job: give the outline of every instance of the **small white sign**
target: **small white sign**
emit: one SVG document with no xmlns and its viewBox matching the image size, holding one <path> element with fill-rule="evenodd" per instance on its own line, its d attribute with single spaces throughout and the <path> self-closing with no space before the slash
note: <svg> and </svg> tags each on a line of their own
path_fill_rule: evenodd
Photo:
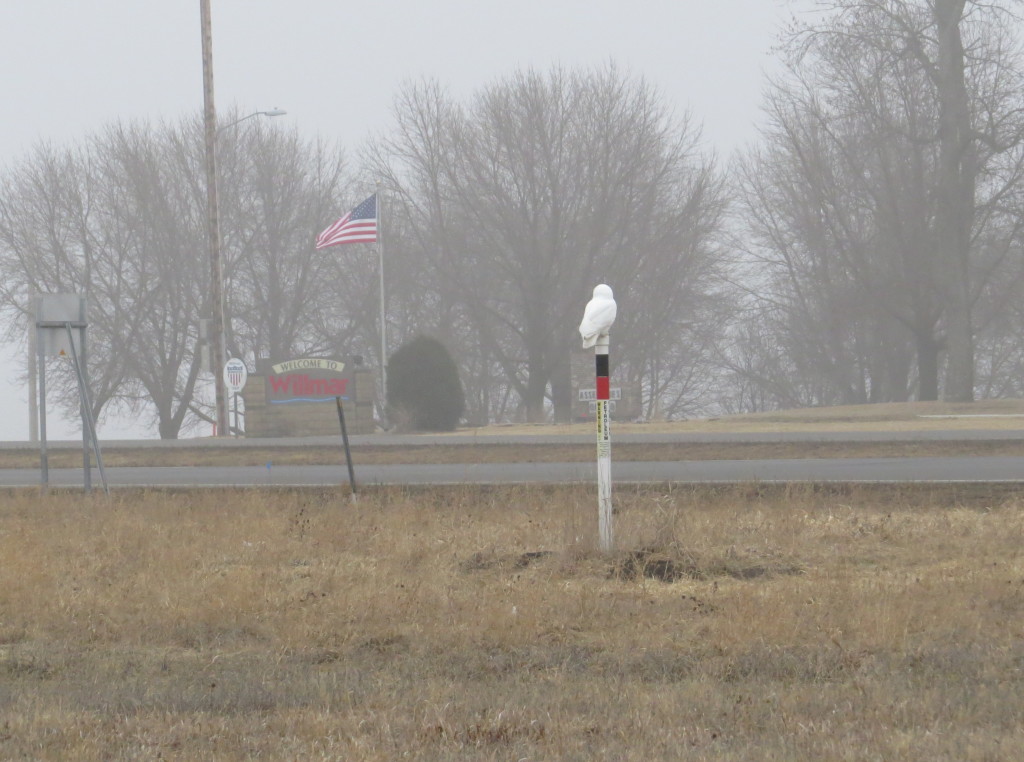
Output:
<svg viewBox="0 0 1024 762">
<path fill-rule="evenodd" d="M 579 401 L 593 401 L 597 400 L 597 389 L 578 389 L 578 395 Z M 621 399 L 621 387 L 614 387 L 610 389 L 609 399 L 613 400 L 617 400 Z"/>
<path fill-rule="evenodd" d="M 223 377 L 226 388 L 232 394 L 238 394 L 244 387 L 246 383 L 248 375 L 247 369 L 244 362 L 236 358 L 231 358 L 226 362 L 223 372 Z"/>
</svg>

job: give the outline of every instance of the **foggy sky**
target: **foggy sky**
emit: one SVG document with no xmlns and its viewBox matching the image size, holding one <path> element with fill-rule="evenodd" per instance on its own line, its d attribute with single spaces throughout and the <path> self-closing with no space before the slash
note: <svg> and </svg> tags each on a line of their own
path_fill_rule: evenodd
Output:
<svg viewBox="0 0 1024 762">
<path fill-rule="evenodd" d="M 290 112 L 275 123 L 338 141 L 354 161 L 362 141 L 389 128 L 391 101 L 404 81 L 433 77 L 460 99 L 518 68 L 601 66 L 611 61 L 654 85 L 677 113 L 688 111 L 703 128 L 705 144 L 723 159 L 755 138 L 765 74 L 778 70 L 771 48 L 779 28 L 797 4 L 780 0 L 500 0 L 378 0 L 370 4 L 332 0 L 211 0 L 216 104 L 221 114 L 233 108 L 242 114 L 277 107 Z M 87 3 L 35 0 L 30 3 L 0 3 L 0 25 L 7 33 L 0 49 L 0 68 L 4 73 L 5 118 L 0 121 L 0 164 L 9 167 L 40 141 L 72 146 L 114 120 L 175 119 L 202 111 L 199 1 L 137 0 L 91 0 Z M 0 347 L 0 441 L 28 439 L 27 390 L 16 379 L 22 347 Z M 78 437 L 79 425 L 63 423 L 52 407 L 48 420 L 50 439 Z M 157 436 L 119 421 L 100 426 L 100 437 Z"/>
</svg>

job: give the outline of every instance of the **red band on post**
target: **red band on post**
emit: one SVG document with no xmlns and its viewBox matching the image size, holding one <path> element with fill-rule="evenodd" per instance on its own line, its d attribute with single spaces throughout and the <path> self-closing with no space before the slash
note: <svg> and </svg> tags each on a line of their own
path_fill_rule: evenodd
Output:
<svg viewBox="0 0 1024 762">
<path fill-rule="evenodd" d="M 608 376 L 596 377 L 596 395 L 598 400 L 610 400 L 610 381 Z"/>
</svg>

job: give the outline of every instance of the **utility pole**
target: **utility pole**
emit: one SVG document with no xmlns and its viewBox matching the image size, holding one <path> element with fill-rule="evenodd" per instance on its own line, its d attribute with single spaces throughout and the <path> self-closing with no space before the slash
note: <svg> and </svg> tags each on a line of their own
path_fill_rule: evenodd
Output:
<svg viewBox="0 0 1024 762">
<path fill-rule="evenodd" d="M 37 357 L 37 332 L 34 313 L 28 327 L 28 360 L 27 364 L 28 372 L 29 398 L 29 442 L 34 444 L 39 442 L 39 423 Z M 30 299 L 34 305 L 36 301 L 34 293 Z"/>
<path fill-rule="evenodd" d="M 214 97 L 210 0 L 200 0 L 204 105 L 204 114 L 209 247 L 210 251 L 212 318 L 210 341 L 212 353 L 211 361 L 215 387 L 216 421 L 216 436 L 228 435 L 228 426 L 225 389 L 221 371 L 225 363 L 224 343 L 225 315 L 223 288 L 223 270 L 220 245 L 219 212 L 216 173 L 216 117 Z"/>
</svg>

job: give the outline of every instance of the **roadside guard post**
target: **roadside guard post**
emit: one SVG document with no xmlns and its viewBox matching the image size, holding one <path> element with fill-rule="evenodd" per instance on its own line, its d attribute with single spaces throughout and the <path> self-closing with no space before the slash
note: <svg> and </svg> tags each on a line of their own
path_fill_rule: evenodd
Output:
<svg viewBox="0 0 1024 762">
<path fill-rule="evenodd" d="M 613 544 L 613 514 L 611 494 L 611 442 L 609 400 L 610 394 L 609 365 L 609 338 L 606 333 L 598 337 L 595 348 L 597 453 L 599 520 L 599 530 L 600 546 L 602 551 L 611 551 Z"/>
<path fill-rule="evenodd" d="M 601 542 L 601 550 L 608 552 L 611 548 L 611 428 L 608 424 L 611 414 L 608 398 L 611 390 L 608 384 L 608 332 L 615 321 L 616 305 L 610 286 L 601 283 L 594 287 L 594 294 L 583 313 L 583 321 L 580 325 L 580 336 L 583 340 L 583 348 L 594 347 L 594 362 L 597 385 L 594 395 L 597 399 L 597 494 L 598 526 Z"/>
<path fill-rule="evenodd" d="M 611 489 L 610 383 L 609 378 L 609 332 L 616 318 L 617 307 L 611 287 L 601 282 L 594 289 L 592 298 L 587 304 L 579 330 L 584 348 L 595 347 L 597 450 L 600 548 L 603 552 L 611 551 L 613 543 Z"/>
</svg>

